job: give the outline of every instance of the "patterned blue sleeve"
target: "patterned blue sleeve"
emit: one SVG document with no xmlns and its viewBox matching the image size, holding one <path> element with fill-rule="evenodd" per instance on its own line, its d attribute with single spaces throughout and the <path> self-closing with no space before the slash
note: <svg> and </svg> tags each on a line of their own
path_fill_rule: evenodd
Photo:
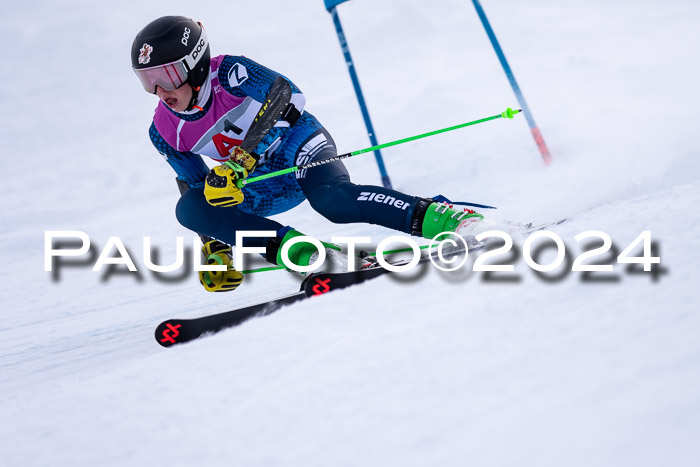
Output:
<svg viewBox="0 0 700 467">
<path fill-rule="evenodd" d="M 202 187 L 209 170 L 200 155 L 190 152 L 181 152 L 176 150 L 169 145 L 160 134 L 153 123 L 149 130 L 150 139 L 158 151 L 166 160 L 175 171 L 178 178 L 184 181 L 191 187 Z"/>
<path fill-rule="evenodd" d="M 291 85 L 293 94 L 301 94 L 299 88 L 286 77 L 270 69 L 265 67 L 250 59 L 240 56 L 225 56 L 219 68 L 218 75 L 219 81 L 228 92 L 239 97 L 244 97 L 248 96 L 260 102 L 263 102 L 271 86 L 279 75 L 285 78 Z"/>
</svg>

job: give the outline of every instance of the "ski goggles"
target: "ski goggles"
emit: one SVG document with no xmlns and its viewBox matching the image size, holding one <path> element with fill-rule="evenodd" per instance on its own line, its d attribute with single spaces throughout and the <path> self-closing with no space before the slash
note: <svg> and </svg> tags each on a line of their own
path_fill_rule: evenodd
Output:
<svg viewBox="0 0 700 467">
<path fill-rule="evenodd" d="M 134 70 L 146 91 L 153 94 L 156 92 L 156 86 L 159 86 L 165 90 L 171 91 L 180 87 L 186 82 L 189 74 L 189 70 L 185 64 L 183 59 L 174 62 L 150 68 Z"/>
<path fill-rule="evenodd" d="M 171 91 L 180 87 L 186 83 L 190 71 L 194 69 L 202 55 L 206 52 L 208 45 L 208 39 L 202 26 L 200 37 L 196 44 L 188 55 L 179 60 L 169 63 L 148 68 L 134 69 L 145 90 L 150 93 L 155 94 L 157 85 L 165 90 Z"/>
</svg>

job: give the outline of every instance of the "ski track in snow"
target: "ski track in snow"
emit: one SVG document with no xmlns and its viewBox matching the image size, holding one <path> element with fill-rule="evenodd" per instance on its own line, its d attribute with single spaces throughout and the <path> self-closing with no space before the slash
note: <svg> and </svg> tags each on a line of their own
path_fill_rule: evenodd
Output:
<svg viewBox="0 0 700 467">
<path fill-rule="evenodd" d="M 571 220 L 553 228 L 574 256 L 581 251 L 573 236 L 588 230 L 603 230 L 621 250 L 644 230 L 651 230 L 667 272 L 656 282 L 616 265 L 617 283 L 583 283 L 579 272 L 549 284 L 517 260 L 518 283 L 488 283 L 464 270 L 448 276 L 430 268 L 417 280 L 387 277 L 298 304 L 190 344 L 163 349 L 152 339 L 156 324 L 170 317 L 187 318 L 237 308 L 296 290 L 298 279 L 282 271 L 252 276 L 233 294 L 206 294 L 193 275 L 175 284 L 160 283 L 143 267 L 142 238 L 149 235 L 166 262 L 174 257 L 176 235 L 191 249 L 191 235 L 175 219 L 176 190 L 173 173 L 151 146 L 146 134 L 156 100 L 144 94 L 128 65 L 128 51 L 134 34 L 152 18 L 173 12 L 192 16 L 205 23 L 214 53 L 244 54 L 292 78 L 306 94 L 309 108 L 330 130 L 341 152 L 367 147 L 367 138 L 329 16 L 318 1 L 293 5 L 278 1 L 235 3 L 236 24 L 213 2 L 86 4 L 81 2 L 10 4 L 0 35 L 21 45 L 7 50 L 5 60 L 23 73 L 0 86 L 0 134 L 8 149 L 2 161 L 0 245 L 2 249 L 0 344 L 0 453 L 3 465 L 279 465 L 695 465 L 700 452 L 695 438 L 700 430 L 700 321 L 697 294 L 700 235 L 697 116 L 691 105 L 699 99 L 692 45 L 700 42 L 698 2 L 482 2 L 556 162 L 544 168 L 523 118 L 491 122 L 382 151 L 396 189 L 425 196 L 437 195 L 500 206 L 490 218 L 539 223 L 565 217 Z M 469 1 L 346 2 L 338 7 L 380 143 L 494 114 L 517 104 Z M 99 252 L 111 235 L 123 239 L 142 274 L 102 276 L 85 268 L 64 268 L 57 282 L 43 269 L 45 230 L 85 230 Z M 371 235 L 377 242 L 392 232 L 379 226 L 330 224 L 305 204 L 276 218 L 320 239 L 336 235 Z M 378 183 L 377 169 L 369 154 L 346 162 L 355 183 Z"/>
</svg>

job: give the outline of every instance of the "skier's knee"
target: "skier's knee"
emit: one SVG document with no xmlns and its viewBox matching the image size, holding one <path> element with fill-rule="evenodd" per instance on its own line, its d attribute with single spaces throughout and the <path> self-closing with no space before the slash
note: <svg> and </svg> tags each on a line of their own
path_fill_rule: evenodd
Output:
<svg viewBox="0 0 700 467">
<path fill-rule="evenodd" d="M 333 206 L 331 202 L 324 202 L 317 203 L 311 203 L 312 208 L 324 217 L 330 221 L 334 223 L 346 223 L 353 222 L 346 219 L 348 218 L 341 213 Z"/>
<path fill-rule="evenodd" d="M 195 207 L 196 203 L 195 203 L 192 195 L 188 196 L 186 192 L 179 200 L 176 207 L 176 218 L 181 225 L 191 230 L 196 230 L 199 216 Z"/>
</svg>

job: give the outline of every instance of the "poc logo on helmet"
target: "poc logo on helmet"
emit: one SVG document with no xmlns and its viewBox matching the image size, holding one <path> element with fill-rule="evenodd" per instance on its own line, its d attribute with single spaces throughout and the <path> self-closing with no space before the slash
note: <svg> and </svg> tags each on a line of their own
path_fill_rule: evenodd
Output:
<svg viewBox="0 0 700 467">
<path fill-rule="evenodd" d="M 196 60 L 199 54 L 206 45 L 206 41 L 202 38 L 193 51 L 191 55 L 193 60 Z"/>
<path fill-rule="evenodd" d="M 185 26 L 183 36 L 181 40 L 182 44 L 186 46 L 188 45 L 188 38 L 189 40 L 191 30 Z"/>
</svg>

